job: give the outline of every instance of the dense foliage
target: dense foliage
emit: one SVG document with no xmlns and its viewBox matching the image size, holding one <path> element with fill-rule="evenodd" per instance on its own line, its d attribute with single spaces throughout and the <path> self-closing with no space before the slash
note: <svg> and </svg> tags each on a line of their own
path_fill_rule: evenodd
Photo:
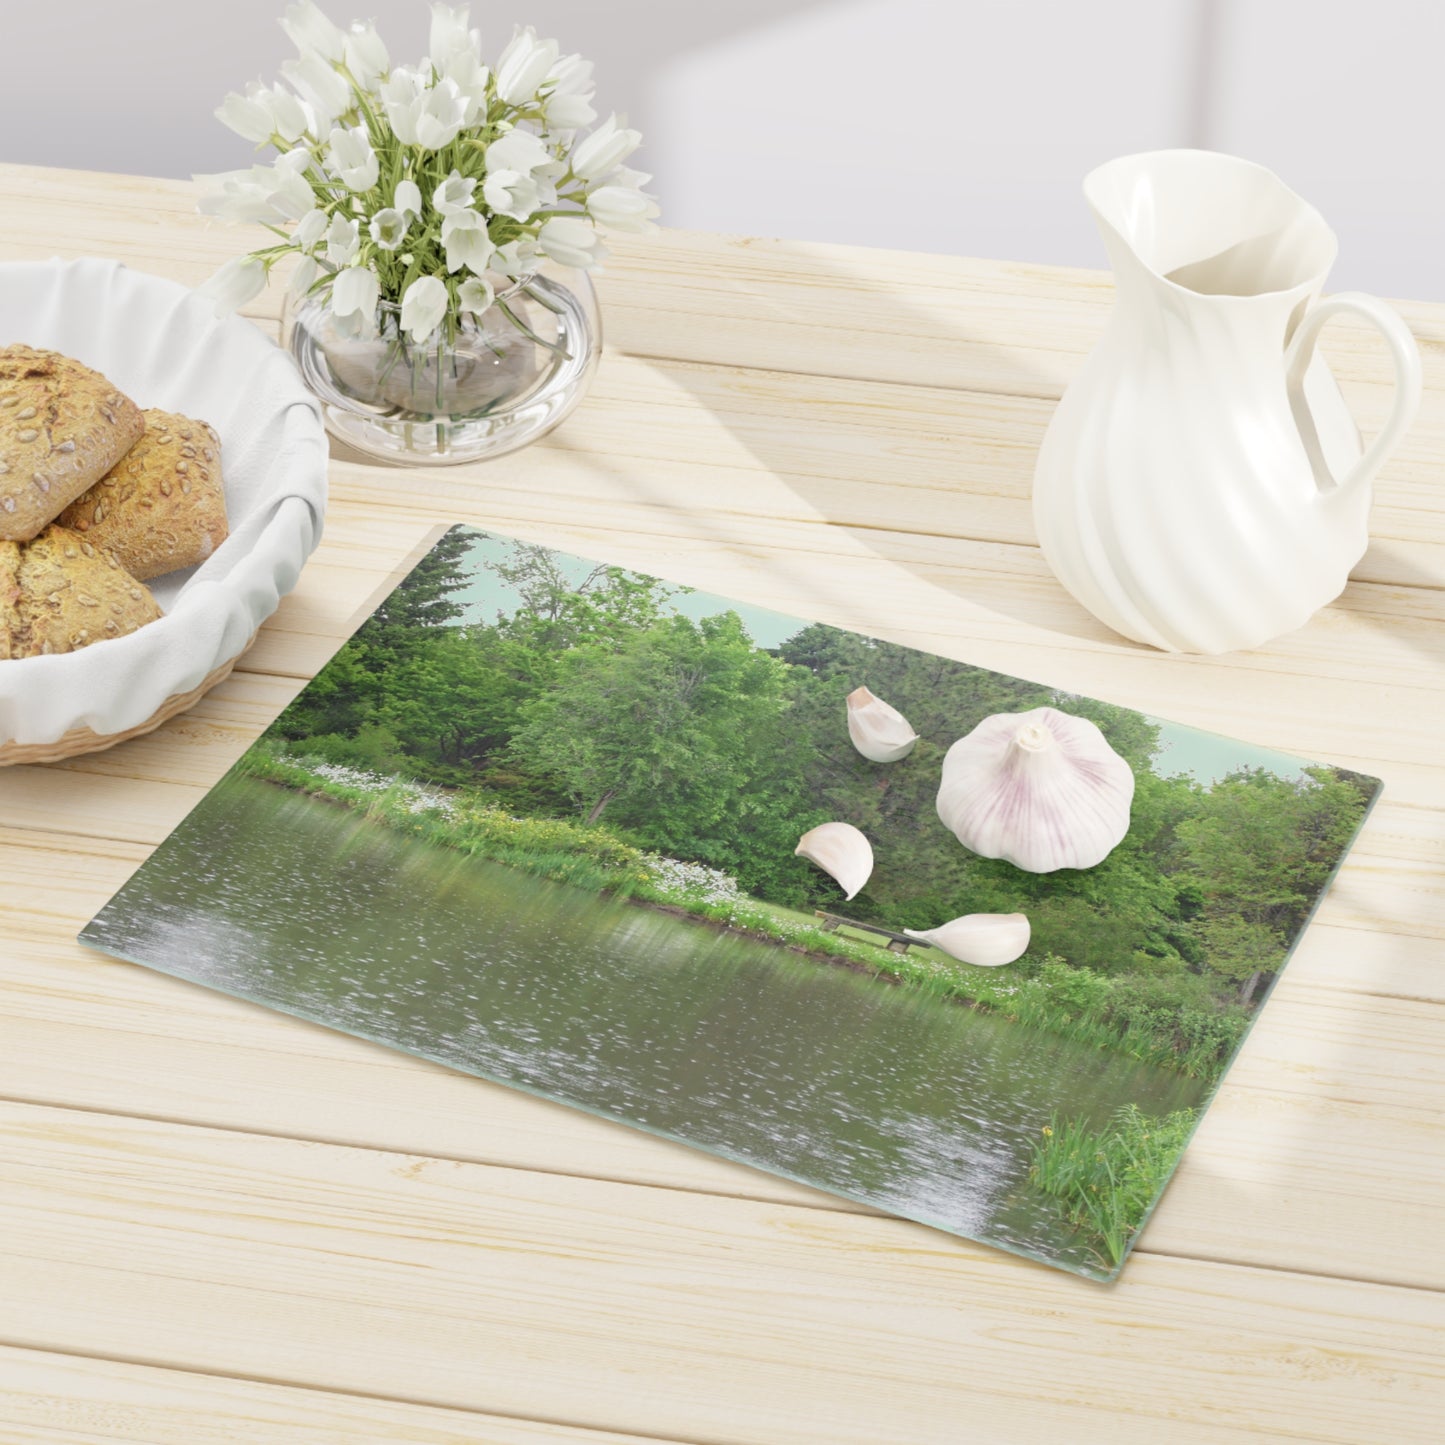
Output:
<svg viewBox="0 0 1445 1445">
<path fill-rule="evenodd" d="M 1102 1129 L 1093 1129 L 1080 1120 L 1066 1121 L 1054 1118 L 1037 1143 L 1029 1177 L 1034 1186 L 1058 1201 L 1069 1222 L 1090 1242 L 1104 1264 L 1117 1268 L 1178 1161 L 1198 1119 L 1197 1112 L 1187 1108 L 1156 1119 L 1145 1115 L 1131 1103 L 1120 1108 Z"/>
<path fill-rule="evenodd" d="M 600 567 L 578 580 L 544 549 L 518 546 L 493 567 L 522 600 L 494 622 L 462 624 L 457 596 L 467 579 L 469 535 L 453 531 L 284 714 L 275 732 L 313 755 L 466 788 L 512 814 L 572 820 L 646 850 L 724 870 L 753 898 L 792 909 L 828 908 L 892 927 L 930 927 L 967 912 L 1025 911 L 1034 926 L 1031 953 L 998 976 L 1020 990 L 1019 1005 L 1043 989 L 1108 1029 L 1171 1037 L 1179 1054 L 1226 1058 L 1362 818 L 1373 781 L 1323 766 L 1294 781 L 1244 769 L 1207 788 L 1185 776 L 1158 776 L 1159 729 L 1136 712 L 824 626 L 806 626 L 776 650 L 759 649 L 735 613 L 693 619 L 674 610 L 675 589 L 621 569 Z M 1133 767 L 1138 782 L 1129 836 L 1100 867 L 1038 876 L 966 852 L 939 823 L 933 805 L 944 750 L 989 714 L 1048 704 L 1091 718 Z M 872 839 L 878 864 L 868 887 L 844 909 L 837 886 L 792 851 L 803 830 L 834 817 L 855 823 Z M 862 684 L 903 711 L 923 738 L 909 759 L 883 768 L 862 759 L 846 736 L 844 696 Z"/>
</svg>

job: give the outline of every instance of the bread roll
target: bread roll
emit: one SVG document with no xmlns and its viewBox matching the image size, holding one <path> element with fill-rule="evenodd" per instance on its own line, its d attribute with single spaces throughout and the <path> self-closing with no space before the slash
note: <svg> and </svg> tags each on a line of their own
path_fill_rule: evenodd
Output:
<svg viewBox="0 0 1445 1445">
<path fill-rule="evenodd" d="M 59 523 L 84 534 L 90 541 L 113 549 L 122 565 L 137 578 L 147 579 L 204 561 L 228 535 L 217 434 L 207 423 L 152 408 L 144 412 L 145 434 L 117 464 L 61 513 Z"/>
<path fill-rule="evenodd" d="M 27 544 L 0 540 L 0 658 L 11 659 L 66 652 L 131 632 L 163 615 L 146 587 L 121 567 L 114 554 L 55 524 Z"/>
<path fill-rule="evenodd" d="M 67 504 L 103 475 L 138 441 L 145 427 L 139 409 L 102 375 L 58 353 L 15 344 L 0 349 L 0 540 L 23 541 L 35 537 Z"/>
</svg>

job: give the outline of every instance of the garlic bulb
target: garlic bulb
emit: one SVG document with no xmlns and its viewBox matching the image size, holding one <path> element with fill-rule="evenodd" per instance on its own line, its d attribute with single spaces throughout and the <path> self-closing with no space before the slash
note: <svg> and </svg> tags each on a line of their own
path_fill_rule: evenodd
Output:
<svg viewBox="0 0 1445 1445">
<path fill-rule="evenodd" d="M 1006 914 L 973 914 L 960 917 L 931 930 L 903 930 L 909 937 L 929 943 L 958 960 L 975 966 L 994 967 L 1010 963 L 1018 959 L 1028 948 L 1031 930 L 1027 917 L 1020 913 Z"/>
<path fill-rule="evenodd" d="M 1004 859 L 1029 872 L 1046 873 L 1062 868 L 1088 868 L 1100 863 L 1127 834 L 1135 780 L 1130 766 L 1109 745 L 1094 722 L 1042 706 L 1024 713 L 992 715 L 951 746 L 944 759 L 937 805 L 939 816 L 966 847 L 986 857 Z"/>
<path fill-rule="evenodd" d="M 866 687 L 860 686 L 847 696 L 847 718 L 849 735 L 858 751 L 872 762 L 885 763 L 901 760 L 913 750 L 918 738 L 905 717 L 889 704 L 878 698 Z"/>
<path fill-rule="evenodd" d="M 836 821 L 822 824 L 803 834 L 795 850 L 795 854 L 805 857 L 831 875 L 844 890 L 846 898 L 850 900 L 867 884 L 874 865 L 872 848 L 864 834 L 851 824 Z"/>
</svg>

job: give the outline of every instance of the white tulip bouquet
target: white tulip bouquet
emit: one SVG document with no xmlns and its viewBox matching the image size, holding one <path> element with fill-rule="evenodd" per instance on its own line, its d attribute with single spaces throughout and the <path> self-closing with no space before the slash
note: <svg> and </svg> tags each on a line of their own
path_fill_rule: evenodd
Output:
<svg viewBox="0 0 1445 1445">
<path fill-rule="evenodd" d="M 373 23 L 338 27 L 310 0 L 297 0 L 280 23 L 300 53 L 281 67 L 284 84 L 229 94 L 216 115 L 241 136 L 280 152 L 273 163 L 203 178 L 213 188 L 200 203 L 201 212 L 267 226 L 281 241 L 230 261 L 202 288 L 223 315 L 259 295 L 278 261 L 300 257 L 290 284 L 297 299 L 328 289 L 332 323 L 345 336 L 375 335 L 379 303 L 394 303 L 400 335 L 418 348 L 451 341 L 465 322 L 495 307 L 532 341 L 549 346 L 508 303 L 545 259 L 588 270 L 604 259 L 598 232 L 651 230 L 659 207 L 641 188 L 651 178 L 624 165 L 642 138 L 615 114 L 594 129 L 592 64 L 520 28 L 491 68 L 482 61 L 479 32 L 468 28 L 468 7 L 432 4 L 428 55 L 416 65 L 394 65 Z"/>
</svg>

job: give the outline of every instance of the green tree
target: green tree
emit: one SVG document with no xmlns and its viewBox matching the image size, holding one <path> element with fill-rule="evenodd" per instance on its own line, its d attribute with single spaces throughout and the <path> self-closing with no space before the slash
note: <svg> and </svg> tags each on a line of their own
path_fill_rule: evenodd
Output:
<svg viewBox="0 0 1445 1445">
<path fill-rule="evenodd" d="M 1198 890 L 1203 911 L 1194 926 L 1203 948 L 1206 968 L 1227 980 L 1239 982 L 1240 1001 L 1252 1001 L 1262 980 L 1276 972 L 1284 960 L 1287 944 L 1304 922 L 1362 818 L 1369 797 L 1353 774 L 1317 766 L 1299 780 L 1286 780 L 1261 770 L 1241 769 L 1216 783 L 1199 815 L 1178 826 L 1185 864 Z"/>
<path fill-rule="evenodd" d="M 620 637 L 610 646 L 599 643 L 572 648 L 562 657 L 554 687 L 522 708 L 522 722 L 509 751 L 520 767 L 554 779 L 589 824 L 607 814 L 612 825 L 626 827 L 651 844 L 698 857 L 698 841 L 745 797 L 789 699 L 788 667 L 756 649 L 735 613 L 695 621 L 674 615 Z"/>
</svg>

